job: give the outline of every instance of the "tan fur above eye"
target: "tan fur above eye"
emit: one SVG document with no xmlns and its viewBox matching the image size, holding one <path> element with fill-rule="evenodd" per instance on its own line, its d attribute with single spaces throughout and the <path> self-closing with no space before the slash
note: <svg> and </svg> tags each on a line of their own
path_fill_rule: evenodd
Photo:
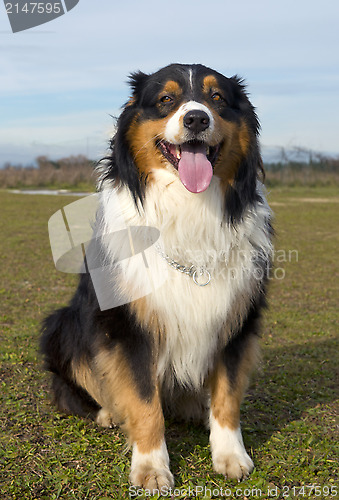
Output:
<svg viewBox="0 0 339 500">
<path fill-rule="evenodd" d="M 209 93 L 211 89 L 217 89 L 219 86 L 217 79 L 213 75 L 209 75 L 205 77 L 203 81 L 203 92 L 205 93 Z"/>
<path fill-rule="evenodd" d="M 178 94 L 182 93 L 182 90 L 180 86 L 177 82 L 173 80 L 168 80 L 164 86 L 162 93 L 163 95 L 166 94 Z"/>
</svg>

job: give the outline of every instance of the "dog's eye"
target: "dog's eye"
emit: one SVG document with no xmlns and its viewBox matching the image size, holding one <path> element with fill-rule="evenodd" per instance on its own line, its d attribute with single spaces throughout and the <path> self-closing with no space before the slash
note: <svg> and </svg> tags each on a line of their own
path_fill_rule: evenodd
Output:
<svg viewBox="0 0 339 500">
<path fill-rule="evenodd" d="M 159 100 L 163 103 L 168 103 L 173 102 L 173 98 L 167 95 L 164 96 Z"/>
<path fill-rule="evenodd" d="M 219 102 L 223 100 L 222 96 L 217 92 L 216 92 L 211 95 L 211 99 L 216 102 Z"/>
</svg>

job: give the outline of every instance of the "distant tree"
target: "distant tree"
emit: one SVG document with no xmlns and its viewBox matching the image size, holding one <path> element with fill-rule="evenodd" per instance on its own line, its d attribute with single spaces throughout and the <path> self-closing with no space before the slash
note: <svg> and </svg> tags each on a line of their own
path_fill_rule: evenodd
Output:
<svg viewBox="0 0 339 500">
<path fill-rule="evenodd" d="M 53 167 L 52 163 L 47 156 L 40 156 L 36 158 L 36 161 L 40 170 L 42 170 Z"/>
</svg>

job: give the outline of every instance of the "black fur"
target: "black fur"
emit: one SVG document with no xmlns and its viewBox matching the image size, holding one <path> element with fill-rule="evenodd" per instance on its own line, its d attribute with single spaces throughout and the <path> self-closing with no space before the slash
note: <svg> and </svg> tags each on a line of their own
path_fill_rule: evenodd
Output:
<svg viewBox="0 0 339 500">
<path fill-rule="evenodd" d="M 223 353 L 223 361 L 225 365 L 229 381 L 232 387 L 236 385 L 239 367 L 245 351 L 252 336 L 258 336 L 260 324 L 261 314 L 263 307 L 266 307 L 265 295 L 263 293 L 257 304 L 252 306 L 241 328 L 228 343 L 225 347 Z"/>
<path fill-rule="evenodd" d="M 71 415 L 77 415 L 84 418 L 95 419 L 100 407 L 87 392 L 69 379 L 54 373 L 52 377 L 52 389 L 54 396 L 54 403 L 60 412 Z"/>
<path fill-rule="evenodd" d="M 110 143 L 110 154 L 100 161 L 106 163 L 105 172 L 102 177 L 102 181 L 110 179 L 109 180 L 115 181 L 119 180 L 122 184 L 127 186 L 132 194 L 136 205 L 140 201 L 142 204 L 144 196 L 144 182 L 140 177 L 130 151 L 130 147 L 127 141 L 126 134 L 135 115 L 135 111 L 134 106 L 126 107 L 120 116 L 117 123 L 117 131 Z"/>
</svg>

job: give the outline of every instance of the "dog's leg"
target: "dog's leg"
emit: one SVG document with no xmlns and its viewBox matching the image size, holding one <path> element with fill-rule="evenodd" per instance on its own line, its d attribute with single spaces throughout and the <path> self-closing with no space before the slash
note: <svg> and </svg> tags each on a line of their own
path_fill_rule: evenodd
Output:
<svg viewBox="0 0 339 500">
<path fill-rule="evenodd" d="M 154 373 L 152 376 L 152 369 L 144 367 L 144 371 L 151 378 L 146 381 L 138 380 L 131 369 L 129 362 L 122 349 L 118 347 L 111 351 L 103 351 L 96 357 L 96 364 L 101 383 L 101 399 L 103 408 L 98 415 L 112 415 L 113 420 L 119 423 L 127 435 L 129 443 L 132 447 L 132 456 L 130 480 L 133 485 L 153 490 L 174 486 L 173 477 L 169 468 L 169 459 L 164 436 L 164 420 L 159 391 Z"/>
<path fill-rule="evenodd" d="M 130 480 L 133 485 L 140 486 L 146 489 L 153 490 L 173 486 L 173 477 L 169 468 L 169 459 L 166 445 L 164 437 L 164 421 L 158 393 L 157 390 L 151 401 L 143 401 L 134 393 L 130 393 L 131 398 L 131 405 L 125 409 L 125 417 L 124 428 L 132 445 L 132 455 Z"/>
<path fill-rule="evenodd" d="M 247 477 L 253 469 L 254 465 L 244 447 L 240 425 L 240 405 L 248 383 L 249 374 L 257 357 L 257 335 L 247 335 L 242 335 L 235 341 L 230 343 L 225 349 L 210 380 L 211 397 L 210 418 L 210 440 L 213 464 L 215 471 L 228 477 L 240 480 Z"/>
<path fill-rule="evenodd" d="M 140 399 L 136 392 L 132 391 L 131 395 L 132 401 L 125 412 L 126 418 L 124 427 L 132 444 L 132 455 L 130 479 L 132 484 L 151 490 L 160 489 L 163 487 L 169 487 L 174 485 L 173 477 L 169 468 L 169 459 L 164 436 L 164 421 L 158 389 L 157 388 L 151 400 L 147 401 Z"/>
</svg>

